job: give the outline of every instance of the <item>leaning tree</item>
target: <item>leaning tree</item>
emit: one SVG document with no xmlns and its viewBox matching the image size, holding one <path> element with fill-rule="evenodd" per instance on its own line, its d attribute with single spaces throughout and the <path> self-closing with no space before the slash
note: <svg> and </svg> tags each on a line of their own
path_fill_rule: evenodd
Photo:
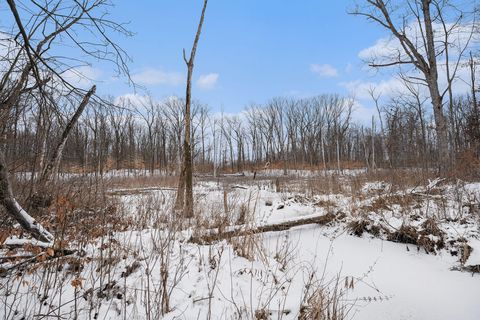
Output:
<svg viewBox="0 0 480 320">
<path fill-rule="evenodd" d="M 66 125 L 53 151 L 39 153 L 52 155 L 50 159 L 41 160 L 42 167 L 35 170 L 40 173 L 36 192 L 42 193 L 47 185 L 52 179 L 60 161 L 67 138 L 90 100 L 102 101 L 95 93 L 95 86 L 86 89 L 79 86 L 82 67 L 87 67 L 91 62 L 108 61 L 114 64 L 119 75 L 128 75 L 128 56 L 113 39 L 114 34 L 130 35 L 123 25 L 110 19 L 108 12 L 112 2 L 106 0 L 7 0 L 8 10 L 3 12 L 2 24 L 9 24 L 8 29 L 1 31 L 0 72 L 0 202 L 5 208 L 6 212 L 37 239 L 49 242 L 53 241 L 53 236 L 34 219 L 17 201 L 11 186 L 4 151 L 8 145 L 6 134 L 14 111 L 29 95 L 36 104 L 36 112 L 39 118 L 49 118 L 45 113 L 46 108 L 53 108 L 58 115 L 65 111 L 65 105 L 60 104 L 58 97 L 63 96 L 75 101 L 76 106 L 73 114 L 64 121 Z"/>
</svg>

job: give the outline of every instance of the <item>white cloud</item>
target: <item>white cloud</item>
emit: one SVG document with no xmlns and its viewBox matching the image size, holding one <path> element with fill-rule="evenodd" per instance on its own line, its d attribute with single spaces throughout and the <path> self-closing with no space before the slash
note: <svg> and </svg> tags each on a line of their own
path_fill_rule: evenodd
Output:
<svg viewBox="0 0 480 320">
<path fill-rule="evenodd" d="M 450 75 L 456 68 L 456 62 L 459 62 L 453 82 L 453 90 L 455 94 L 463 94 L 469 92 L 469 71 L 467 67 L 467 57 L 461 55 L 469 52 L 469 48 L 474 48 L 480 43 L 480 37 L 476 34 L 471 33 L 474 26 L 471 22 L 463 22 L 455 25 L 446 23 L 446 27 L 449 31 L 449 51 Z M 408 64 L 406 65 L 399 65 L 395 68 L 380 68 L 386 71 L 388 78 L 381 80 L 367 80 L 361 79 L 341 84 L 359 99 L 370 99 L 369 92 L 370 88 L 375 88 L 376 93 L 380 93 L 386 98 L 401 94 L 409 94 L 409 92 L 400 78 L 394 74 L 399 71 L 407 77 L 424 78 L 424 75 L 420 71 L 415 69 L 413 65 Z M 375 44 L 362 50 L 358 54 L 359 58 L 369 63 L 378 64 L 386 64 L 400 60 L 405 61 L 409 61 L 409 59 L 397 38 L 393 37 L 385 37 L 377 40 Z M 417 47 L 421 55 L 425 56 L 425 52 L 422 34 L 423 30 L 421 30 L 417 23 L 410 23 L 405 26 L 405 32 L 407 36 Z M 448 87 L 447 70 L 447 62 L 444 50 L 438 54 L 437 58 L 439 86 L 442 92 Z M 433 23 L 434 31 L 438 50 L 442 49 L 441 42 L 445 34 L 443 27 L 440 23 Z M 429 94 L 426 86 L 419 86 L 421 95 L 428 97 Z"/>
<path fill-rule="evenodd" d="M 402 49 L 399 41 L 395 38 L 382 38 L 377 40 L 375 44 L 369 47 L 364 49 L 359 52 L 358 57 L 363 60 L 367 60 L 368 61 L 376 59 L 392 57 L 397 57 Z"/>
<path fill-rule="evenodd" d="M 132 80 L 137 83 L 143 85 L 168 85 L 175 86 L 183 83 L 184 79 L 183 75 L 177 72 L 166 72 L 160 69 L 148 68 L 141 72 L 137 73 L 132 76 Z"/>
<path fill-rule="evenodd" d="M 136 94 L 137 93 L 129 93 L 119 96 L 117 96 L 114 100 L 114 104 L 119 105 L 125 107 L 129 107 L 129 104 L 137 108 L 139 108 L 145 105 L 149 102 L 149 100 L 148 96 Z"/>
<path fill-rule="evenodd" d="M 207 90 L 215 88 L 219 78 L 219 74 L 217 73 L 212 73 L 208 74 L 200 75 L 200 76 L 196 83 L 198 87 L 202 88 L 203 89 L 207 89 Z"/>
<path fill-rule="evenodd" d="M 62 77 L 67 81 L 73 85 L 78 87 L 85 88 L 92 85 L 95 82 L 99 80 L 102 74 L 101 70 L 94 68 L 90 66 L 80 66 L 73 68 L 69 69 L 62 73 Z"/>
<path fill-rule="evenodd" d="M 359 58 L 370 63 L 383 64 L 387 64 L 398 60 L 407 61 L 411 60 L 396 37 L 391 36 L 378 39 L 375 44 L 360 51 L 358 55 Z M 479 35 L 474 32 L 476 26 L 470 22 L 460 23 L 456 24 L 448 23 L 445 24 L 449 37 L 449 47 L 450 60 L 455 61 L 465 47 L 472 47 L 480 41 Z M 424 30 L 419 27 L 418 23 L 414 22 L 406 25 L 404 31 L 407 36 L 415 46 L 421 55 L 425 56 Z M 441 44 L 445 36 L 445 31 L 441 23 L 434 22 L 433 25 L 435 41 L 437 46 L 437 51 L 443 49 Z M 438 60 L 445 60 L 445 50 L 438 54 Z"/>
<path fill-rule="evenodd" d="M 407 88 L 403 80 L 398 76 L 392 76 L 382 80 L 372 81 L 358 80 L 340 83 L 340 85 L 344 87 L 353 95 L 359 99 L 371 99 L 369 91 L 374 88 L 376 93 L 388 98 L 404 94 L 411 94 Z M 461 60 L 457 69 L 455 78 L 452 83 L 453 92 L 457 95 L 470 93 L 470 73 L 467 60 Z M 439 87 L 442 92 L 448 88 L 446 61 L 439 61 L 438 66 L 439 66 L 438 71 Z M 417 85 L 418 89 L 423 96 L 429 96 L 428 88 L 424 85 Z M 405 74 L 406 76 L 413 77 L 418 79 L 424 76 L 417 71 L 410 71 Z M 452 73 L 455 68 L 455 64 L 453 62 L 450 66 L 450 73 Z"/>
<path fill-rule="evenodd" d="M 373 117 L 375 122 L 379 121 L 378 120 L 378 115 L 377 110 L 373 107 L 367 107 L 363 105 L 360 101 L 356 100 L 355 99 L 352 109 L 352 120 L 357 123 L 367 127 L 371 126 L 372 121 L 372 117 Z"/>
<path fill-rule="evenodd" d="M 366 81 L 358 80 L 346 82 L 340 84 L 347 89 L 350 93 L 352 95 L 359 99 L 370 99 L 369 90 L 374 89 L 377 94 L 380 93 L 384 96 L 391 97 L 407 90 L 404 85 L 400 79 L 396 77 L 391 78 L 375 82 L 373 81 Z"/>
<path fill-rule="evenodd" d="M 122 95 L 116 96 L 113 102 L 117 105 L 125 107 L 133 107 L 137 109 L 142 109 L 146 106 L 152 105 L 157 105 L 167 103 L 184 104 L 184 99 L 175 95 L 171 95 L 160 98 L 156 98 L 149 95 L 145 95 L 136 93 L 126 93 Z"/>
<path fill-rule="evenodd" d="M 310 67 L 310 71 L 313 73 L 318 75 L 322 77 L 337 77 L 338 75 L 338 71 L 332 66 L 328 64 L 311 64 Z"/>
</svg>

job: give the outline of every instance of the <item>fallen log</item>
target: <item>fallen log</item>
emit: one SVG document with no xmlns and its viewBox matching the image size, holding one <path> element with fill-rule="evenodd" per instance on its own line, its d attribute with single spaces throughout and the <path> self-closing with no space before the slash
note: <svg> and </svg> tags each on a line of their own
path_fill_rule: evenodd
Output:
<svg viewBox="0 0 480 320">
<path fill-rule="evenodd" d="M 235 185 L 231 186 L 231 189 L 240 189 L 247 190 L 248 188 L 247 186 Z"/>
<path fill-rule="evenodd" d="M 13 193 L 10 181 L 9 180 L 7 166 L 4 154 L 2 150 L 0 150 L 0 203 L 5 209 L 8 214 L 19 223 L 21 227 L 32 235 L 36 239 L 43 242 L 50 243 L 54 242 L 54 236 L 46 229 L 25 210 L 22 207 L 17 201 Z"/>
<path fill-rule="evenodd" d="M 210 244 L 214 242 L 232 238 L 269 232 L 275 232 L 284 231 L 293 228 L 293 227 L 311 224 L 325 225 L 335 220 L 336 214 L 329 213 L 325 215 L 306 218 L 288 221 L 279 223 L 248 228 L 244 225 L 235 227 L 231 230 L 219 232 L 210 232 L 206 234 L 194 235 L 189 239 L 189 242 L 199 244 Z"/>
<path fill-rule="evenodd" d="M 140 188 L 120 189 L 115 189 L 107 191 L 107 195 L 112 196 L 121 196 L 130 195 L 141 194 L 150 192 L 155 191 L 174 191 L 178 190 L 176 188 L 162 187 L 148 187 L 144 188 Z"/>
</svg>

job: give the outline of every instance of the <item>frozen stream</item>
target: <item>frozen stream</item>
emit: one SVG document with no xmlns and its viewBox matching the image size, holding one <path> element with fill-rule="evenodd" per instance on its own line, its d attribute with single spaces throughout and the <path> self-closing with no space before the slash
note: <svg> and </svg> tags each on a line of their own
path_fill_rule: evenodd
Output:
<svg viewBox="0 0 480 320">
<path fill-rule="evenodd" d="M 341 270 L 341 275 L 363 280 L 356 282 L 355 288 L 349 295 L 348 299 L 360 298 L 351 313 L 355 313 L 355 319 L 365 320 L 404 319 L 422 319 L 449 320 L 453 319 L 474 320 L 480 319 L 480 276 L 450 270 L 451 265 L 455 265 L 455 258 L 445 253 L 438 255 L 426 255 L 422 249 L 418 252 L 416 246 L 409 245 L 409 252 L 404 245 L 376 239 L 360 238 L 345 234 L 335 235 L 334 231 L 329 231 L 313 226 L 293 229 L 279 238 L 276 234 L 265 235 L 265 245 L 272 254 L 283 239 L 288 236 L 288 242 L 296 248 L 296 255 L 291 265 L 299 265 L 303 262 L 314 265 L 319 276 L 326 270 L 326 279 L 330 279 Z M 377 298 L 378 300 L 367 303 L 362 300 L 366 297 Z"/>
</svg>

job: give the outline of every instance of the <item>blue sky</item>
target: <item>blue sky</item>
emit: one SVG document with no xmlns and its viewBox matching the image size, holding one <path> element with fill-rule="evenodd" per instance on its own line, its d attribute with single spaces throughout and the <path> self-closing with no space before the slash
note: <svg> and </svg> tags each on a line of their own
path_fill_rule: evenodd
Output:
<svg viewBox="0 0 480 320">
<path fill-rule="evenodd" d="M 213 111 L 239 112 L 251 102 L 262 103 L 275 96 L 295 95 L 301 97 L 324 93 L 335 93 L 348 94 L 345 83 L 357 81 L 374 81 L 375 77 L 368 73 L 358 55 L 360 51 L 375 44 L 378 39 L 386 35 L 380 28 L 359 17 L 348 15 L 347 11 L 353 5 L 353 1 L 306 0 L 302 1 L 244 0 L 240 1 L 210 0 L 195 65 L 193 94 L 195 98 L 209 105 Z M 203 0 L 172 0 L 152 1 L 117 1 L 111 14 L 118 21 L 130 22 L 129 29 L 135 33 L 135 37 L 118 40 L 133 60 L 130 68 L 134 79 L 148 89 L 149 93 L 158 99 L 172 94 L 183 95 L 186 70 L 182 57 L 182 49 L 191 47 Z M 117 81 L 106 80 L 105 87 L 99 86 L 100 92 L 111 94 L 115 96 L 132 93 L 133 89 Z M 108 72 L 100 67 L 99 78 L 105 80 Z"/>
<path fill-rule="evenodd" d="M 378 116 L 368 92 L 368 88 L 375 87 L 386 99 L 394 95 L 407 93 L 405 88 L 395 75 L 396 69 L 372 70 L 365 65 L 361 58 L 370 59 L 374 56 L 396 55 L 400 47 L 397 40 L 391 41 L 388 32 L 378 25 L 347 13 L 355 5 L 355 0 L 334 1 L 318 0 L 289 1 L 259 0 L 209 0 L 205 22 L 195 62 L 193 94 L 194 98 L 210 106 L 212 112 L 238 113 L 252 103 L 263 104 L 273 97 L 284 96 L 306 97 L 327 93 L 337 93 L 356 98 L 354 117 L 360 123 L 370 125 L 372 116 Z M 87 58 L 93 64 L 78 68 L 69 75 L 67 71 L 64 76 L 84 87 L 90 86 L 93 79 L 97 84 L 97 93 L 116 97 L 149 94 L 158 101 L 172 95 L 184 96 L 185 89 L 186 69 L 182 56 L 183 47 L 189 52 L 194 38 L 203 2 L 202 0 L 157 0 L 129 1 L 111 0 L 116 6 L 109 8 L 111 20 L 128 23 L 127 28 L 136 34 L 132 37 L 112 36 L 113 40 L 128 52 L 132 60 L 130 67 L 132 79 L 143 88 L 135 90 L 124 78 L 113 78 L 114 66 L 104 61 L 99 63 Z M 466 17 L 450 40 L 460 49 L 467 44 L 477 53 L 480 47 L 480 37 L 477 33 L 469 44 L 466 40 L 473 25 Z M 469 92 L 469 71 L 462 59 L 453 86 L 456 94 Z M 71 43 L 59 45 L 51 54 L 83 60 L 82 52 Z M 8 29 L 14 24 L 8 10 L 1 9 L 0 31 Z M 440 85 L 445 89 L 446 73 L 444 67 L 439 69 Z M 77 34 L 83 41 L 88 41 L 89 34 L 80 28 Z M 464 0 L 471 3 L 467 7 L 459 0 L 459 8 L 471 7 L 475 0 Z M 22 7 L 24 22 L 28 22 L 28 15 Z M 408 31 L 414 35 L 416 26 L 412 25 Z M 439 57 L 440 65 L 446 65 L 444 57 Z M 86 77 L 79 80 L 78 73 Z M 412 75 L 412 70 L 403 70 Z"/>
</svg>

